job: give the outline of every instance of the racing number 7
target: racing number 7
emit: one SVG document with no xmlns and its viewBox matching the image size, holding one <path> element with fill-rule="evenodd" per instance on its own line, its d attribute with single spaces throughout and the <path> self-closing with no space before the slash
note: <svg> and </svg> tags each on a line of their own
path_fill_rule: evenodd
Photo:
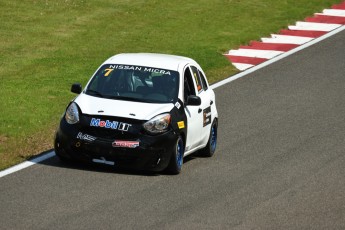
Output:
<svg viewBox="0 0 345 230">
<path fill-rule="evenodd" d="M 104 76 L 106 77 L 110 76 L 109 75 L 114 69 L 107 68 L 106 70 L 105 68 L 105 72 Z"/>
</svg>

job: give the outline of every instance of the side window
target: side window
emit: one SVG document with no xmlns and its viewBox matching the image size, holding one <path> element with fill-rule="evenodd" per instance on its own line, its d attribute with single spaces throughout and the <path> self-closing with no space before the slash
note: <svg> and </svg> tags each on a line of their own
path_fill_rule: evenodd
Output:
<svg viewBox="0 0 345 230">
<path fill-rule="evenodd" d="M 202 84 L 200 80 L 199 74 L 197 68 L 195 66 L 191 66 L 192 73 L 197 87 L 198 92 L 200 92 L 203 88 L 202 89 Z"/>
<path fill-rule="evenodd" d="M 197 85 L 198 92 L 202 91 L 202 90 L 206 91 L 208 89 L 204 76 L 198 68 L 194 66 L 191 66 L 191 71 L 192 69 L 193 76 Z"/>
<path fill-rule="evenodd" d="M 202 84 L 205 91 L 208 89 L 208 88 L 204 74 L 198 69 L 198 71 Z"/>
<path fill-rule="evenodd" d="M 184 100 L 186 103 L 188 96 L 193 95 L 195 95 L 195 90 L 193 81 L 190 69 L 188 66 L 185 70 L 184 75 Z"/>
</svg>

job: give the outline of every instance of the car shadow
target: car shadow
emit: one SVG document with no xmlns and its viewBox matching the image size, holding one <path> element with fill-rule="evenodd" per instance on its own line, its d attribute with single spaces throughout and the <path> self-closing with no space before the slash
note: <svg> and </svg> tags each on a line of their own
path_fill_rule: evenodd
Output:
<svg viewBox="0 0 345 230">
<path fill-rule="evenodd" d="M 36 157 L 28 160 L 30 162 L 31 162 L 52 167 L 56 167 L 70 169 L 75 170 L 88 171 L 102 173 L 111 173 L 127 175 L 138 176 L 146 176 L 144 177 L 153 176 L 162 176 L 160 175 L 168 176 L 173 175 L 165 170 L 161 172 L 156 172 L 144 170 L 127 169 L 123 168 L 117 168 L 113 166 L 106 165 L 93 163 L 73 162 L 64 162 L 59 159 L 56 155 L 52 155 L 53 150 L 49 150 L 44 152 Z M 191 161 L 195 159 L 199 158 L 197 154 L 195 156 L 194 154 L 184 157 L 184 165 L 187 165 Z M 45 154 L 49 154 L 53 156 L 48 158 L 41 161 L 37 161 L 38 158 L 44 156 Z"/>
</svg>

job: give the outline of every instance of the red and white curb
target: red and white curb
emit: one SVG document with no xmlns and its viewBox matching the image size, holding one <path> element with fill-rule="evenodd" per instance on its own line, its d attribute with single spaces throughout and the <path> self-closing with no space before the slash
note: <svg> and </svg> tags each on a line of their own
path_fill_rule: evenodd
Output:
<svg viewBox="0 0 345 230">
<path fill-rule="evenodd" d="M 271 34 L 271 38 L 261 38 L 261 41 L 252 41 L 248 46 L 240 46 L 240 48 L 236 50 L 231 50 L 226 54 L 224 54 L 236 68 L 242 71 L 267 61 L 277 56 L 285 53 L 311 41 L 327 34 L 345 25 L 345 2 L 332 6 L 332 9 L 326 9 L 321 13 L 317 13 L 312 17 L 306 18 L 304 22 L 299 21 L 293 26 L 288 26 L 289 29 L 281 30 L 279 34 Z"/>
</svg>

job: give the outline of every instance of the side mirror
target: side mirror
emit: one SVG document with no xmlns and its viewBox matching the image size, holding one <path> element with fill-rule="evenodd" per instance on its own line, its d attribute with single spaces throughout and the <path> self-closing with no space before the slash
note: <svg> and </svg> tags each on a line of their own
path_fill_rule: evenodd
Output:
<svg viewBox="0 0 345 230">
<path fill-rule="evenodd" d="M 190 95 L 189 97 L 188 95 L 187 101 L 187 105 L 196 106 L 197 106 L 201 105 L 201 101 L 200 97 L 194 95 Z"/>
<path fill-rule="evenodd" d="M 80 94 L 82 91 L 82 85 L 79 83 L 74 83 L 73 85 L 72 83 L 71 92 L 78 94 Z"/>
</svg>

